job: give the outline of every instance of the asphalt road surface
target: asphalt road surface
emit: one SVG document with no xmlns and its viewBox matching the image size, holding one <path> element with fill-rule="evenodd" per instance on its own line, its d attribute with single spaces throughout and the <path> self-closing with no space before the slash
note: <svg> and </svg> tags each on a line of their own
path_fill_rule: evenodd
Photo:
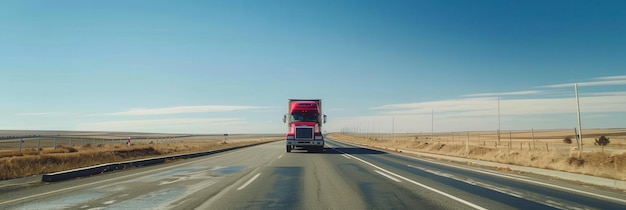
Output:
<svg viewBox="0 0 626 210">
<path fill-rule="evenodd" d="M 0 189 L 0 209 L 535 209 L 626 209 L 626 192 L 554 179 L 536 175 L 506 172 L 437 160 L 413 158 L 359 147 L 334 141 L 327 141 L 326 151 L 322 153 L 310 153 L 298 150 L 286 154 L 284 142 L 280 141 L 262 145 L 194 159 L 181 160 L 157 165 L 107 173 L 101 175 L 52 183 L 41 183 L 10 189 Z"/>
</svg>

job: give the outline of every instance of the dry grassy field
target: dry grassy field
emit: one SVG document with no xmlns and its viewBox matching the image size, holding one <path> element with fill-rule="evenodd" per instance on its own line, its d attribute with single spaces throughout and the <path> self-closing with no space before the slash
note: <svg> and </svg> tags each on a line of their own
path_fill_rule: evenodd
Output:
<svg viewBox="0 0 626 210">
<path fill-rule="evenodd" d="M 0 140 L 0 180 L 10 179 L 66 170 L 114 162 L 176 154 L 205 151 L 251 144 L 261 142 L 283 139 L 283 135 L 231 135 L 227 136 L 221 135 L 191 135 L 169 134 L 127 133 L 103 132 L 56 132 L 48 131 L 44 132 L 26 131 L 1 131 L 0 136 L 6 137 Z M 131 146 L 127 145 L 127 138 L 131 136 Z M 23 139 L 22 145 L 20 150 L 20 143 Z"/>
<path fill-rule="evenodd" d="M 583 130 L 583 150 L 579 158 L 573 129 L 571 130 L 545 130 L 501 132 L 499 144 L 497 132 L 467 132 L 445 133 L 434 133 L 431 139 L 431 134 L 365 134 L 343 133 L 331 134 L 331 137 L 359 144 L 391 150 L 401 149 L 477 159 L 481 160 L 571 172 L 622 180 L 626 180 L 626 129 L 609 129 Z M 608 137 L 611 141 L 604 149 L 600 146 L 594 145 L 595 139 L 602 135 Z M 567 144 L 562 141 L 567 137 L 572 138 L 572 144 Z"/>
</svg>

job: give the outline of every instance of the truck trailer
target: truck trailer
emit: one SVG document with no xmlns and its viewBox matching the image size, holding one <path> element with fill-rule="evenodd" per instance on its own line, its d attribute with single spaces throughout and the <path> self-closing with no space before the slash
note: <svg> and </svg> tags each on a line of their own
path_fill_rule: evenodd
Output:
<svg viewBox="0 0 626 210">
<path fill-rule="evenodd" d="M 283 122 L 288 124 L 288 132 L 286 135 L 286 151 L 290 152 L 295 149 L 304 149 L 310 152 L 324 152 L 324 137 L 322 133 L 322 124 L 326 123 L 326 115 L 322 115 L 322 103 L 321 99 L 288 99 L 288 113 L 283 116 Z"/>
</svg>

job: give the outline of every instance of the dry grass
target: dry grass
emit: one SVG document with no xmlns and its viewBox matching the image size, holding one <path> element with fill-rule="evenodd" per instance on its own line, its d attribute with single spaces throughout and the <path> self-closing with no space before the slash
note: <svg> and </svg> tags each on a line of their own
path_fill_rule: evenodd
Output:
<svg viewBox="0 0 626 210">
<path fill-rule="evenodd" d="M 396 138 L 362 137 L 339 134 L 331 134 L 330 137 L 358 144 L 386 149 L 393 151 L 400 149 L 469 158 L 473 159 L 532 167 L 557 170 L 603 177 L 621 180 L 626 180 L 626 150 L 620 148 L 623 146 L 614 146 L 612 152 L 601 152 L 597 150 L 584 151 L 579 159 L 577 150 L 571 150 L 572 145 L 562 147 L 552 146 L 545 148 L 533 148 L 525 143 L 520 147 L 511 148 L 504 146 L 497 147 L 493 144 L 489 143 L 482 143 L 470 144 L 469 151 L 466 151 L 465 139 L 456 142 L 452 141 L 431 141 L 427 138 L 421 138 L 414 136 L 400 136 Z M 559 136 L 556 132 L 553 134 L 553 141 L 562 143 L 563 136 Z"/>
<path fill-rule="evenodd" d="M 56 149 L 50 148 L 43 148 L 39 152 L 34 148 L 23 149 L 21 154 L 18 150 L 4 150 L 0 151 L 0 180 L 16 178 L 39 174 L 55 172 L 114 162 L 177 154 L 212 150 L 269 141 L 279 140 L 275 138 L 257 139 L 241 139 L 225 142 L 218 140 L 197 139 L 183 140 L 175 140 L 163 142 L 159 144 L 153 141 L 138 141 L 129 147 L 124 144 L 105 145 L 99 144 L 94 146 L 87 144 L 80 147 L 66 146 L 58 145 Z"/>
</svg>

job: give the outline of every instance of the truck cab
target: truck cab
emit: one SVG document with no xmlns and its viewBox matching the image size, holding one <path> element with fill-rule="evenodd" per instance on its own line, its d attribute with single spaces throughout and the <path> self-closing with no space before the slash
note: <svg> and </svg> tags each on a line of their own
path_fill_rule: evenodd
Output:
<svg viewBox="0 0 626 210">
<path fill-rule="evenodd" d="M 286 135 L 286 151 L 289 152 L 294 149 L 305 149 L 308 151 L 314 151 L 319 152 L 324 151 L 324 137 L 321 131 L 322 124 L 326 122 L 326 116 L 321 113 L 321 99 L 289 99 L 288 113 L 283 116 L 283 120 L 288 126 L 288 131 Z"/>
</svg>

